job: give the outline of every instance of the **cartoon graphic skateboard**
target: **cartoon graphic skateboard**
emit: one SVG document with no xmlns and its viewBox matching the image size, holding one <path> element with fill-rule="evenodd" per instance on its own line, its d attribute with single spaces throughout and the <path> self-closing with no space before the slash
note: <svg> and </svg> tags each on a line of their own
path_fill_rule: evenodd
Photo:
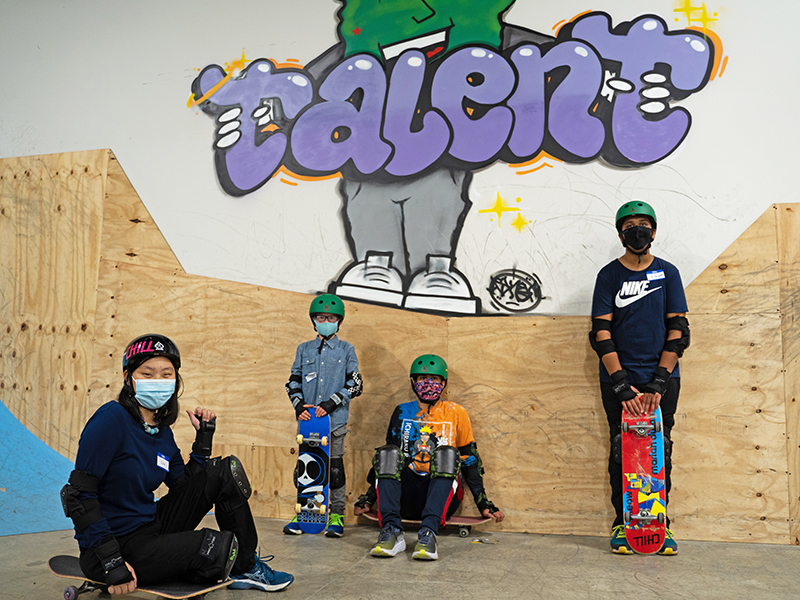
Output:
<svg viewBox="0 0 800 600">
<path fill-rule="evenodd" d="M 65 600 L 75 600 L 79 595 L 99 590 L 105 591 L 107 587 L 105 583 L 94 581 L 86 578 L 80 567 L 78 557 L 62 555 L 58 555 L 51 558 L 48 562 L 48 566 L 51 572 L 58 577 L 82 580 L 83 582 L 79 587 L 69 586 L 64 590 L 63 596 Z M 229 579 L 223 582 L 212 585 L 204 585 L 185 582 L 172 582 L 145 587 L 139 587 L 135 590 L 158 596 L 173 599 L 182 599 L 195 597 L 227 586 L 233 581 Z"/>
<path fill-rule="evenodd" d="M 636 553 L 649 554 L 659 552 L 665 540 L 666 524 L 666 514 L 663 429 L 661 409 L 657 408 L 653 414 L 635 417 L 623 411 L 621 427 L 622 431 L 623 517 L 626 539 Z"/>
<path fill-rule="evenodd" d="M 492 520 L 491 518 L 470 516 L 453 516 L 446 522 L 446 526 L 450 525 L 458 527 L 460 537 L 468 537 L 473 526 L 480 525 Z M 361 515 L 372 521 L 378 521 L 378 514 L 374 511 L 369 511 Z M 422 521 L 418 520 L 401 519 L 404 524 L 420 525 Z"/>
<path fill-rule="evenodd" d="M 298 527 L 305 533 L 314 534 L 321 533 L 327 527 L 329 496 L 330 431 L 330 416 L 316 417 L 313 408 L 309 408 L 311 419 L 298 421 L 297 441 L 299 445 L 299 454 L 295 475 L 297 490 L 297 499 L 296 509 Z"/>
</svg>

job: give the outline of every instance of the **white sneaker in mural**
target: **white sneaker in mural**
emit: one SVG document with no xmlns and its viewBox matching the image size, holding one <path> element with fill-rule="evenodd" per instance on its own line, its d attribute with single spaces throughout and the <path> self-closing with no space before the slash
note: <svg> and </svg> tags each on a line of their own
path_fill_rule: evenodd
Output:
<svg viewBox="0 0 800 600">
<path fill-rule="evenodd" d="M 338 284 L 336 284 L 334 294 L 344 298 L 373 302 L 395 306 L 401 306 L 403 299 L 403 283 L 401 275 L 392 265 L 393 253 L 368 252 L 364 261 L 354 263 L 341 277 Z"/>
<path fill-rule="evenodd" d="M 428 256 L 426 269 L 416 274 L 410 284 L 404 304 L 405 308 L 441 312 L 465 314 L 477 314 L 480 310 L 480 300 L 472 295 L 472 291 L 466 277 L 452 266 L 452 258 L 448 256 Z"/>
</svg>

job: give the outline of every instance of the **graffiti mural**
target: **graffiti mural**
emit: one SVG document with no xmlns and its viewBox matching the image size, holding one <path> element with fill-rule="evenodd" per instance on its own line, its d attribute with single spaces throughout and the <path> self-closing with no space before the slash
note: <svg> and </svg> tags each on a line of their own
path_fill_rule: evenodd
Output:
<svg viewBox="0 0 800 600">
<path fill-rule="evenodd" d="M 690 111 L 674 104 L 704 89 L 716 64 L 713 39 L 694 29 L 670 30 L 663 19 L 648 14 L 615 26 L 609 14 L 592 11 L 562 24 L 553 37 L 504 21 L 513 0 L 465 3 L 454 0 L 399 0 L 389 3 L 347 0 L 338 11 L 338 43 L 304 67 L 259 58 L 233 76 L 219 65 L 207 65 L 192 83 L 193 104 L 215 119 L 214 157 L 219 183 L 228 195 L 241 196 L 256 191 L 282 169 L 302 177 L 341 177 L 338 190 L 343 202 L 342 220 L 353 259 L 330 284 L 330 290 L 344 297 L 410 309 L 473 315 L 483 311 L 471 283 L 456 267 L 458 239 L 469 210 L 472 174 L 497 162 L 524 164 L 544 155 L 571 165 L 599 161 L 617 168 L 639 168 L 662 161 L 680 146 L 692 127 Z M 514 270 L 494 275 L 489 284 L 493 308 L 513 312 L 533 311 L 543 296 L 539 277 Z M 507 207 L 498 193 L 497 206 L 484 212 L 511 211 L 520 230 L 527 223 L 517 208 Z"/>
</svg>

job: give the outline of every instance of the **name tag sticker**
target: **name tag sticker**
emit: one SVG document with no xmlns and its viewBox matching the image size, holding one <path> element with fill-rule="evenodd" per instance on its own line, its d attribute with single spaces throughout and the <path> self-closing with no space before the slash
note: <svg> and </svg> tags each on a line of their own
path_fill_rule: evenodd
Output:
<svg viewBox="0 0 800 600">
<path fill-rule="evenodd" d="M 169 457 L 166 456 L 158 452 L 157 457 L 157 466 L 169 472 Z"/>
<path fill-rule="evenodd" d="M 648 271 L 646 274 L 648 280 L 651 281 L 655 280 L 664 279 L 665 275 L 663 270 L 658 270 L 656 271 Z"/>
<path fill-rule="evenodd" d="M 313 372 L 308 374 L 305 377 L 306 382 L 310 382 L 317 378 L 317 373 L 315 372 Z"/>
</svg>

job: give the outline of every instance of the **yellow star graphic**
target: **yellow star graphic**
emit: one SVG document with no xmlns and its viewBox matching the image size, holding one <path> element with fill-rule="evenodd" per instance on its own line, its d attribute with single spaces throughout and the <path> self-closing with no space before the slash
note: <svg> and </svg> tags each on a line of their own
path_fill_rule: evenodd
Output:
<svg viewBox="0 0 800 600">
<path fill-rule="evenodd" d="M 532 221 L 528 220 L 525 220 L 520 212 L 515 220 L 510 225 L 514 227 L 521 233 L 524 227 Z"/>
<path fill-rule="evenodd" d="M 498 227 L 502 226 L 501 225 L 501 217 L 504 212 L 508 212 L 512 211 L 519 212 L 521 208 L 510 207 L 506 206 L 498 191 L 497 196 L 495 203 L 491 208 L 485 209 L 481 209 L 477 212 L 482 213 L 493 213 L 497 214 L 498 222 Z"/>
</svg>

